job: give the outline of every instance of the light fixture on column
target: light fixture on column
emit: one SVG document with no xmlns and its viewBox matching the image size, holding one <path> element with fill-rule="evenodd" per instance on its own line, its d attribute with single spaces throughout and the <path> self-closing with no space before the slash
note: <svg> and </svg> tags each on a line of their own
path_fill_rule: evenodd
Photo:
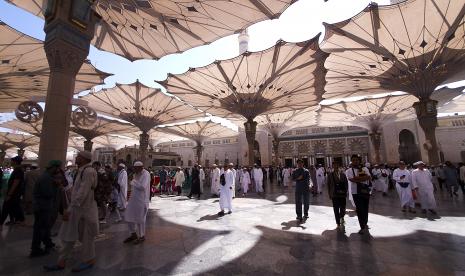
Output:
<svg viewBox="0 0 465 276">
<path fill-rule="evenodd" d="M 22 122 L 29 123 L 35 123 L 39 121 L 43 118 L 43 112 L 44 112 L 42 108 L 37 102 L 31 101 L 27 101 L 20 103 L 15 111 L 16 118 Z"/>
</svg>

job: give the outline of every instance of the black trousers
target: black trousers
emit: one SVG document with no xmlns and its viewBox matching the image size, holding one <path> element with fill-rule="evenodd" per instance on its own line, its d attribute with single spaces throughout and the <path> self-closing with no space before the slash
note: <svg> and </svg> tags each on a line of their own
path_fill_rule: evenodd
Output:
<svg viewBox="0 0 465 276">
<path fill-rule="evenodd" d="M 20 197 L 13 197 L 9 200 L 4 202 L 1 215 L 0 218 L 0 225 L 3 225 L 7 217 L 10 216 L 10 220 L 13 221 L 23 222 L 25 220 L 23 211 L 21 205 L 21 201 Z"/>
<path fill-rule="evenodd" d="M 341 219 L 345 216 L 346 210 L 346 198 L 344 197 L 333 197 L 332 200 L 333 204 L 333 208 L 336 222 L 337 225 L 340 225 Z"/>
<path fill-rule="evenodd" d="M 31 251 L 37 251 L 41 249 L 41 243 L 43 243 L 46 248 L 50 248 L 54 246 L 54 245 L 51 239 L 52 215 L 52 211 L 35 211 L 34 214 L 33 236 L 32 238 Z"/>
<path fill-rule="evenodd" d="M 308 188 L 296 186 L 295 194 L 295 198 L 296 212 L 298 218 L 302 218 L 302 206 L 303 208 L 303 214 L 308 217 L 309 203 L 309 196 L 310 192 Z"/>
<path fill-rule="evenodd" d="M 356 208 L 356 211 L 359 223 L 361 229 L 365 229 L 367 225 L 368 220 L 369 202 L 369 196 L 354 194 L 353 193 L 353 197 Z"/>
</svg>

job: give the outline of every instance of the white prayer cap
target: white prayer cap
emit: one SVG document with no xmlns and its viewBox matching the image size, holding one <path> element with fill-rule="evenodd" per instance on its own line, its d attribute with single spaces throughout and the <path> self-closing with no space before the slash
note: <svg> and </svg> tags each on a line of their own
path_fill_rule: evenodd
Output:
<svg viewBox="0 0 465 276">
<path fill-rule="evenodd" d="M 88 160 L 92 160 L 92 153 L 88 151 L 80 151 L 78 154 L 78 156 L 80 156 Z"/>
<path fill-rule="evenodd" d="M 119 163 L 118 166 L 124 168 L 126 167 L 125 164 L 121 163 Z"/>
<path fill-rule="evenodd" d="M 214 167 L 217 167 L 217 165 L 215 164 L 211 165 Z"/>
<path fill-rule="evenodd" d="M 422 161 L 418 161 L 412 164 L 415 166 L 421 165 L 420 164 L 424 165 L 426 164 Z"/>
<path fill-rule="evenodd" d="M 229 163 L 229 166 L 234 166 L 234 164 L 233 163 Z"/>
<path fill-rule="evenodd" d="M 133 166 L 136 167 L 143 167 L 144 166 L 142 162 L 140 161 L 136 161 Z"/>
</svg>

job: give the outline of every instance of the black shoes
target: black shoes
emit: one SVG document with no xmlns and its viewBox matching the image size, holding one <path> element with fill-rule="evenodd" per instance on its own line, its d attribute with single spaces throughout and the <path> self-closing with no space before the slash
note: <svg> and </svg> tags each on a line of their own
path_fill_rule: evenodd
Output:
<svg viewBox="0 0 465 276">
<path fill-rule="evenodd" d="M 134 243 L 132 244 L 136 245 L 144 242 L 145 240 L 145 236 L 138 238 L 132 242 Z"/>
<path fill-rule="evenodd" d="M 232 211 L 228 211 L 227 215 L 228 214 L 232 214 Z"/>
<path fill-rule="evenodd" d="M 43 256 L 49 254 L 49 252 L 45 250 L 41 249 L 35 249 L 37 250 L 32 250 L 29 255 L 29 258 L 34 258 Z"/>
<path fill-rule="evenodd" d="M 217 215 L 220 217 L 224 216 L 225 214 L 225 212 L 224 211 L 220 211 Z"/>
<path fill-rule="evenodd" d="M 132 233 L 131 236 L 130 236 L 123 241 L 123 243 L 129 243 L 134 241 L 138 239 L 137 235 L 134 233 Z"/>
</svg>

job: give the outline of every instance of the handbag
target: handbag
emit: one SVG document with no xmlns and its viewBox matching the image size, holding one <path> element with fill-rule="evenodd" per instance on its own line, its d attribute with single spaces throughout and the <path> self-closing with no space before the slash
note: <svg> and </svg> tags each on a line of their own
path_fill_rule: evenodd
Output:
<svg viewBox="0 0 465 276">
<path fill-rule="evenodd" d="M 399 185 L 403 188 L 407 188 L 409 185 L 409 183 L 407 182 L 398 182 Z"/>
<path fill-rule="evenodd" d="M 358 182 L 356 182 L 357 186 L 357 194 L 362 195 L 369 196 L 370 194 L 370 189 L 369 185 L 364 183 Z M 356 175 L 353 168 L 352 167 L 353 174 L 355 177 Z"/>
</svg>

